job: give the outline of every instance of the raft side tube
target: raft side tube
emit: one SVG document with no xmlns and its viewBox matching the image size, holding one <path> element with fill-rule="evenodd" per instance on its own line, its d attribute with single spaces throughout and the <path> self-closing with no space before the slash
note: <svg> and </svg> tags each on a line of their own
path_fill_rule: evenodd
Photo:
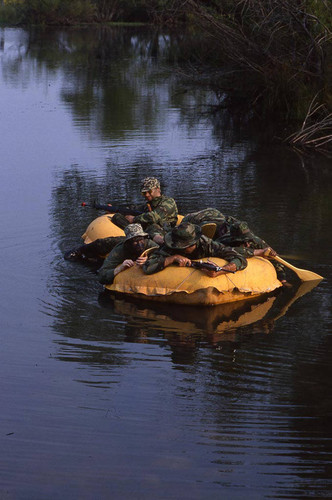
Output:
<svg viewBox="0 0 332 500">
<path fill-rule="evenodd" d="M 248 258 L 248 268 L 233 274 L 229 273 L 213 278 L 208 277 L 204 272 L 198 269 L 184 267 L 170 266 L 160 272 L 147 276 L 137 265 L 118 274 L 111 285 L 105 285 L 106 289 L 119 294 L 127 294 L 135 297 L 158 301 L 173 303 L 199 305 L 213 305 L 242 300 L 269 293 L 282 286 L 276 275 L 275 269 L 269 260 L 259 257 Z M 217 258 L 212 259 L 219 266 L 225 265 L 227 261 Z"/>
</svg>

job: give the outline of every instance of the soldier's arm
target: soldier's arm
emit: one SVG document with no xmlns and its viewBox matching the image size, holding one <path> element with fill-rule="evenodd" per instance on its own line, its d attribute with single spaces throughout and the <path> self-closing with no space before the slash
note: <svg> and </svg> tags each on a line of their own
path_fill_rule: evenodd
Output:
<svg viewBox="0 0 332 500">
<path fill-rule="evenodd" d="M 209 252 L 210 256 L 222 258 L 228 261 L 229 263 L 234 265 L 236 271 L 245 269 L 247 266 L 246 254 L 238 252 L 236 248 L 226 246 L 220 243 L 210 240 L 209 243 Z"/>
<path fill-rule="evenodd" d="M 101 268 L 98 272 L 98 279 L 101 284 L 109 284 L 113 283 L 116 274 L 115 270 L 118 266 L 122 264 L 124 260 L 124 256 L 122 251 L 116 248 L 108 255 L 108 256 L 105 260 Z"/>
<path fill-rule="evenodd" d="M 168 221 L 172 219 L 176 220 L 178 212 L 177 207 L 175 202 L 172 198 L 168 198 L 164 200 L 157 206 L 149 212 L 144 213 L 135 217 L 134 220 L 135 223 L 140 223 L 143 227 L 147 225 L 154 224 L 162 225 L 163 223 Z"/>
<path fill-rule="evenodd" d="M 164 269 L 166 261 L 166 259 L 170 257 L 170 254 L 164 250 L 160 249 L 153 252 L 153 253 L 149 255 L 148 259 L 142 268 L 145 274 L 153 274 L 160 271 Z"/>
</svg>

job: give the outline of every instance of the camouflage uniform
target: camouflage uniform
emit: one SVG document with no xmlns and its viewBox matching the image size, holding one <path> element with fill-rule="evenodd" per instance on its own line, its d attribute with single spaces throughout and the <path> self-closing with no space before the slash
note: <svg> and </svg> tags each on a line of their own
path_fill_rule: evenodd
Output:
<svg viewBox="0 0 332 500">
<path fill-rule="evenodd" d="M 213 239 L 226 245 L 231 245 L 242 244 L 253 241 L 258 245 L 264 245 L 255 247 L 256 248 L 264 248 L 268 245 L 262 240 L 251 232 L 246 222 L 238 220 L 234 217 L 222 214 L 219 210 L 212 208 L 208 208 L 203 210 L 189 214 L 184 217 L 182 222 L 188 222 L 202 226 L 206 223 L 215 223 L 217 227 Z"/>
<path fill-rule="evenodd" d="M 80 248 L 84 254 L 87 258 L 94 258 L 101 257 L 106 255 L 112 251 L 114 247 L 125 240 L 125 236 L 119 236 L 113 237 L 101 238 L 96 240 L 91 243 L 83 245 Z"/>
<path fill-rule="evenodd" d="M 157 234 L 163 235 L 173 227 L 176 225 L 178 213 L 177 205 L 174 199 L 163 195 L 153 199 L 144 205 L 139 207 L 135 207 L 135 209 L 143 213 L 134 217 L 134 223 L 139 223 L 152 239 Z M 142 180 L 141 193 L 157 188 L 160 189 L 160 182 L 155 178 L 149 177 Z M 112 221 L 121 228 L 125 228 L 129 223 L 127 219 L 122 214 L 117 213 L 113 216 Z"/>
<path fill-rule="evenodd" d="M 254 234 L 250 229 L 248 225 L 245 221 L 241 221 L 232 216 L 224 215 L 216 209 L 212 208 L 208 208 L 203 210 L 186 215 L 182 222 L 188 221 L 195 224 L 202 225 L 206 223 L 215 223 L 217 227 L 213 239 L 218 242 L 222 243 L 227 246 L 233 246 L 238 247 L 242 246 L 253 249 L 262 249 L 269 246 L 264 240 Z M 286 278 L 285 269 L 283 265 L 273 260 L 271 262 L 275 267 L 279 280 L 285 280 Z"/>
<path fill-rule="evenodd" d="M 200 259 L 206 257 L 219 257 L 224 259 L 231 263 L 235 264 L 237 270 L 242 270 L 248 265 L 245 257 L 246 249 L 239 254 L 235 249 L 214 241 L 201 234 L 200 228 L 189 223 L 182 223 L 165 235 L 165 244 L 151 255 L 143 266 L 143 271 L 147 274 L 152 274 L 161 271 L 164 267 L 164 263 L 166 258 L 172 255 L 183 255 L 193 260 Z M 197 244 L 195 250 L 189 254 L 184 253 L 184 249 L 193 244 Z M 173 244 L 178 239 L 180 247 Z M 246 252 L 249 256 L 253 254 L 253 250 Z"/>
<path fill-rule="evenodd" d="M 98 278 L 100 283 L 105 284 L 111 284 L 114 279 L 114 271 L 117 266 L 123 263 L 124 260 L 129 259 L 135 261 L 138 256 L 130 245 L 126 244 L 130 239 L 139 236 L 145 238 L 145 249 L 156 247 L 159 248 L 158 245 L 147 237 L 147 233 L 143 233 L 142 227 L 138 224 L 130 224 L 125 229 L 126 237 L 122 237 L 123 241 L 118 244 L 111 252 L 105 260 L 101 268 L 98 272 Z"/>
<path fill-rule="evenodd" d="M 189 213 L 183 218 L 182 223 L 187 222 L 201 226 L 206 223 L 214 223 L 218 225 L 225 224 L 226 218 L 219 210 L 212 208 L 209 208 L 195 212 Z"/>
</svg>

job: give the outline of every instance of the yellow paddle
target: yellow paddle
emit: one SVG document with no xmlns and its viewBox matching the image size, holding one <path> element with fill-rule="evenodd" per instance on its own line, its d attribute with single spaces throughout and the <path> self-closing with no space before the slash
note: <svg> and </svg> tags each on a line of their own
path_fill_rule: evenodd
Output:
<svg viewBox="0 0 332 500">
<path fill-rule="evenodd" d="M 271 257 L 295 272 L 301 281 L 313 281 L 325 279 L 323 277 L 311 271 L 303 269 L 298 268 L 289 263 L 280 257 L 276 255 L 277 256 Z M 265 251 L 265 255 L 269 255 L 270 251 L 266 252 Z"/>
<path fill-rule="evenodd" d="M 147 256 L 158 248 L 159 247 L 151 247 L 146 249 L 142 252 L 141 257 L 143 257 Z"/>
</svg>

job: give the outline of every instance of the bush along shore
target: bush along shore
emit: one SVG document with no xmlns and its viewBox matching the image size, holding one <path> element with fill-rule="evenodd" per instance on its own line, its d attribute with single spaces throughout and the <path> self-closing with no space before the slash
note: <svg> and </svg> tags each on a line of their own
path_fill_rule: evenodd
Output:
<svg viewBox="0 0 332 500">
<path fill-rule="evenodd" d="M 328 154 L 332 153 L 332 70 L 330 62 L 332 58 L 332 2 L 328 0 L 226 0 L 222 2 L 213 0 L 0 0 L 0 22 L 13 25 L 71 25 L 87 23 L 126 22 L 141 22 L 177 28 L 185 24 L 191 39 L 196 39 L 196 43 L 188 45 L 182 68 L 182 74 L 197 84 L 206 85 L 215 90 L 220 102 L 217 112 L 223 113 L 224 108 L 242 115 L 242 120 L 276 124 L 275 136 L 280 136 L 279 130 L 284 130 L 281 140 L 298 149 L 319 151 Z"/>
</svg>

